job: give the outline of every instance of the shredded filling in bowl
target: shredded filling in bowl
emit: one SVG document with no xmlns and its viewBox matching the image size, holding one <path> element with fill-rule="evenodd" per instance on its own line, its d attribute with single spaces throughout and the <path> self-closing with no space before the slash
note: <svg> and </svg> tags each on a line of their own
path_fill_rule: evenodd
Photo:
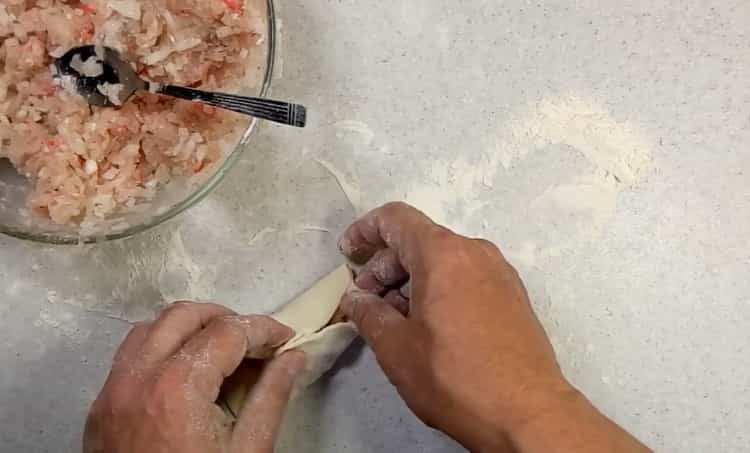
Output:
<svg viewBox="0 0 750 453">
<path fill-rule="evenodd" d="M 225 147 L 235 145 L 248 122 L 235 114 L 210 107 L 148 93 L 139 93 L 119 109 L 92 107 L 53 78 L 50 67 L 54 60 L 73 47 L 94 44 L 115 48 L 144 79 L 206 89 L 228 89 L 258 82 L 248 80 L 247 61 L 263 44 L 266 18 L 247 0 L 0 0 L 0 159 L 5 158 L 32 184 L 26 201 L 30 215 L 63 226 L 91 227 L 104 219 L 149 203 L 159 188 L 179 178 L 189 178 L 202 173 L 225 157 Z"/>
</svg>

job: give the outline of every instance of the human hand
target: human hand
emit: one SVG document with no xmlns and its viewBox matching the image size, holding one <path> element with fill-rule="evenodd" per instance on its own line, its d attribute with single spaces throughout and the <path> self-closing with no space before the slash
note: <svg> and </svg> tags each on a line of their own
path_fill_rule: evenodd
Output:
<svg viewBox="0 0 750 453">
<path fill-rule="evenodd" d="M 224 379 L 234 372 L 245 358 L 270 359 L 276 349 L 295 335 L 291 329 L 265 316 L 239 316 L 220 305 L 184 303 L 171 304 L 155 322 L 140 324 L 132 329 L 115 356 L 112 370 L 99 396 L 92 406 L 86 425 L 83 442 L 83 453 L 179 452 L 184 453 L 269 453 L 273 451 L 275 438 L 296 376 L 304 368 L 305 356 L 302 352 L 290 351 L 268 362 L 233 428 L 229 417 L 215 404 Z"/>
<path fill-rule="evenodd" d="M 361 290 L 344 295 L 342 309 L 356 324 L 373 349 L 382 368 L 414 413 L 429 425 L 445 432 L 473 451 L 509 451 L 514 431 L 565 399 L 576 398 L 577 393 L 564 379 L 547 336 L 534 314 L 525 289 L 517 273 L 493 244 L 460 236 L 436 224 L 416 209 L 401 203 L 391 203 L 371 212 L 348 228 L 340 242 L 341 251 L 351 260 L 363 266 L 354 281 Z M 398 290 L 409 280 L 407 295 Z"/>
</svg>

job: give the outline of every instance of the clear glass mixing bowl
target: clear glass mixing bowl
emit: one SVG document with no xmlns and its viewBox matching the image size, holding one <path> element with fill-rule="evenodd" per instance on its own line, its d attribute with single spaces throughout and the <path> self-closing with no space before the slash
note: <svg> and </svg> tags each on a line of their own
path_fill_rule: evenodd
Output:
<svg viewBox="0 0 750 453">
<path fill-rule="evenodd" d="M 100 242 L 125 238 L 150 229 L 178 215 L 201 201 L 218 185 L 240 157 L 248 145 L 259 120 L 249 119 L 245 130 L 238 144 L 227 153 L 223 161 L 214 165 L 208 171 L 184 181 L 173 181 L 161 188 L 153 201 L 135 208 L 132 212 L 118 214 L 106 219 L 88 231 L 77 227 L 55 225 L 51 222 L 28 213 L 25 208 L 29 182 L 17 173 L 6 159 L 0 159 L 0 233 L 31 241 L 55 244 L 71 244 Z M 266 31 L 263 52 L 251 57 L 248 62 L 248 71 L 257 71 L 258 86 L 241 94 L 264 97 L 269 90 L 274 68 L 277 38 L 274 0 L 253 0 L 266 18 Z"/>
</svg>

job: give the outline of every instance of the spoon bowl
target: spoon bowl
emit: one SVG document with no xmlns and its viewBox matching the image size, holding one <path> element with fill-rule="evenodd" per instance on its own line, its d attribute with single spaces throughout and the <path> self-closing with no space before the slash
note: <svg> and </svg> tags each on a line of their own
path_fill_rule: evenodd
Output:
<svg viewBox="0 0 750 453">
<path fill-rule="evenodd" d="M 66 89 L 74 91 L 86 99 L 89 104 L 104 107 L 120 106 L 139 90 L 148 89 L 148 83 L 140 79 L 133 68 L 122 60 L 116 50 L 101 46 L 88 45 L 71 49 L 55 62 L 56 76 Z M 117 92 L 115 96 L 108 95 L 110 87 L 114 87 Z"/>
</svg>

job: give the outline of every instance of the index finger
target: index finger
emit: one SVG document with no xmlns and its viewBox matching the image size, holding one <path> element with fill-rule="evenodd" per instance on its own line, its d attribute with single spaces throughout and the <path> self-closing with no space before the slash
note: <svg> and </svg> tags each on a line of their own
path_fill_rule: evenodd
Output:
<svg viewBox="0 0 750 453">
<path fill-rule="evenodd" d="M 139 350 L 136 351 L 136 359 L 145 366 L 157 366 L 181 349 L 188 340 L 218 317 L 234 315 L 233 311 L 220 305 L 208 303 L 199 303 L 182 301 L 171 304 L 162 311 L 156 321 L 151 324 Z"/>
<path fill-rule="evenodd" d="M 226 316 L 215 319 L 203 330 L 187 342 L 183 348 L 165 364 L 165 374 L 176 380 L 192 385 L 199 394 L 212 402 L 217 398 L 223 381 L 234 372 L 245 358 L 263 359 L 271 357 L 275 350 L 294 336 L 293 330 L 266 316 Z"/>
<path fill-rule="evenodd" d="M 356 263 L 361 264 L 371 259 L 377 251 L 387 248 L 394 249 L 397 253 L 402 266 L 411 274 L 422 254 L 431 233 L 438 231 L 442 229 L 423 213 L 410 205 L 400 202 L 394 202 L 385 205 L 370 212 L 358 220 L 345 231 L 339 243 L 339 247 L 345 256 Z"/>
</svg>

